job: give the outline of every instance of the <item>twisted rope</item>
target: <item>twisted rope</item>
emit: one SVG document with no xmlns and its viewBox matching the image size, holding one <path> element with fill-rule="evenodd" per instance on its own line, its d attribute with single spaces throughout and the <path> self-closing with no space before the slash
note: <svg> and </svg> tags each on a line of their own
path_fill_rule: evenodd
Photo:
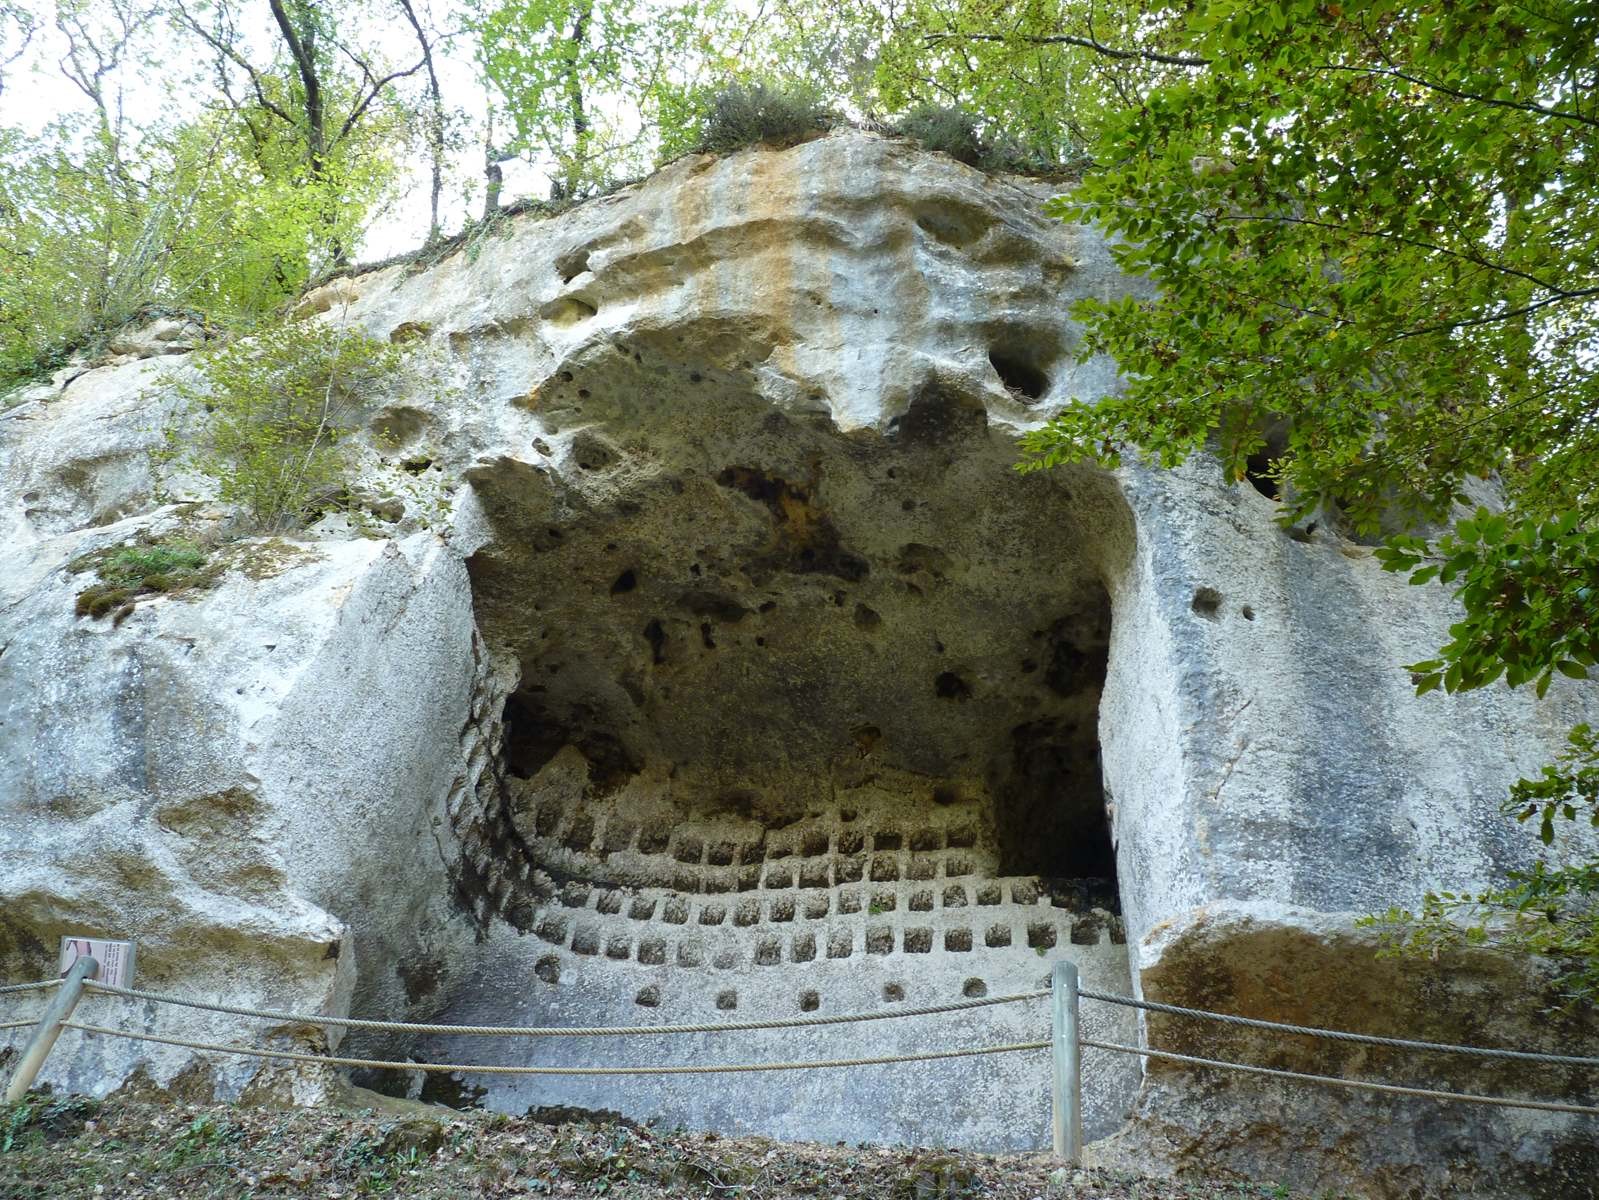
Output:
<svg viewBox="0 0 1599 1200">
<path fill-rule="evenodd" d="M 59 986 L 61 982 L 60 978 L 0 986 L 0 995 L 25 992 L 47 990 Z"/>
<path fill-rule="evenodd" d="M 1563 1103 L 1512 1099 L 1346 1079 L 1209 1059 L 1166 1051 L 1079 1039 L 1080 1046 L 1133 1054 L 1145 1057 L 1285 1079 L 1370 1091 L 1492 1106 L 1599 1116 L 1599 1107 Z"/>
<path fill-rule="evenodd" d="M 738 1022 L 624 1027 L 542 1027 L 449 1025 L 396 1022 L 289 1013 L 206 1002 L 170 995 L 122 988 L 89 981 L 85 984 L 88 991 L 220 1013 L 296 1024 L 325 1025 L 378 1031 L 475 1036 L 526 1036 L 533 1037 L 612 1036 L 726 1032 L 822 1026 L 946 1013 L 1040 998 L 1050 995 L 1048 989 L 1003 996 L 969 999 L 928 1007 L 870 1013 Z"/>
<path fill-rule="evenodd" d="M 925 1061 L 1050 1048 L 1048 1041 L 1009 1044 L 902 1055 L 816 1061 L 668 1066 L 576 1067 L 500 1066 L 387 1061 L 337 1057 L 191 1041 L 67 1021 L 61 1026 L 86 1033 L 159 1043 L 182 1048 L 321 1065 L 431 1072 L 504 1075 L 598 1076 L 603 1075 L 662 1075 L 752 1072 L 864 1066 Z"/>
<path fill-rule="evenodd" d="M 38 1021 L 29 1019 L 5 1022 L 0 1022 L 0 1031 L 4 1031 L 27 1027 L 31 1027 L 37 1025 Z"/>
<path fill-rule="evenodd" d="M 1599 1058 L 1486 1048 L 1385 1037 L 1303 1026 L 1211 1012 L 1080 989 L 1078 994 L 1083 998 L 1151 1011 L 1210 1020 L 1226 1024 L 1286 1032 L 1339 1041 L 1491 1058 L 1599 1068 Z"/>
</svg>

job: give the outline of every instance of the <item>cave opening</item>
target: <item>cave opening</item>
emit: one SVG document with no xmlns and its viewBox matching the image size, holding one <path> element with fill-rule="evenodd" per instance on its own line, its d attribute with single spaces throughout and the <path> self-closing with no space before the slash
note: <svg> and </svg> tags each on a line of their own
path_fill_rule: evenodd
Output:
<svg viewBox="0 0 1599 1200">
<path fill-rule="evenodd" d="M 1007 390 L 1029 401 L 1039 401 L 1049 389 L 1048 374 L 1028 355 L 1006 348 L 997 347 L 989 352 L 989 362 Z"/>
<path fill-rule="evenodd" d="M 1253 452 L 1246 457 L 1244 465 L 1244 477 L 1259 494 L 1272 501 L 1281 501 L 1283 497 L 1281 471 L 1282 463 L 1289 451 L 1289 428 L 1285 420 L 1278 418 L 1268 422 L 1260 433 L 1261 442 Z"/>
<path fill-rule="evenodd" d="M 529 1021 L 559 1012 L 586 1025 L 633 1018 L 641 1007 L 704 1016 L 734 1003 L 740 1011 L 864 1012 L 895 994 L 920 1003 L 1037 988 L 1048 956 L 1064 952 L 1119 981 L 1127 958 L 1101 771 L 1098 722 L 1112 632 L 1106 544 L 1128 512 L 1112 480 L 1094 473 L 1017 476 L 1011 441 L 990 429 L 980 394 L 933 377 L 880 433 L 852 432 L 782 413 L 712 382 L 697 389 L 692 425 L 654 426 L 652 472 L 621 468 L 594 450 L 628 438 L 596 420 L 562 481 L 495 468 L 475 481 L 499 529 L 467 562 L 484 639 L 519 672 L 503 708 L 497 769 L 470 813 L 485 829 L 463 831 L 465 896 L 485 938 L 527 965 Z M 1048 345 L 994 361 L 1007 385 L 1044 394 Z M 613 366 L 649 392 L 618 349 Z"/>
<path fill-rule="evenodd" d="M 1098 732 L 1099 707 L 1108 668 L 1112 605 L 1106 588 L 1096 583 L 1085 588 L 1073 609 L 1054 623 L 1041 639 L 1040 657 L 1027 664 L 1039 673 L 1054 702 L 1009 730 L 1008 757 L 997 761 L 994 785 L 994 826 L 1001 874 L 1040 877 L 1047 885 L 1114 912 L 1120 912 L 1115 854 L 1105 796 Z"/>
<path fill-rule="evenodd" d="M 1257 492 L 1268 499 L 1276 501 L 1281 499 L 1281 486 L 1276 474 L 1276 458 L 1269 449 L 1263 449 L 1245 458 L 1245 478 Z"/>
<path fill-rule="evenodd" d="M 529 917 L 540 906 L 648 915 L 671 925 L 752 929 L 804 919 L 854 919 L 1032 902 L 1041 895 L 1066 911 L 1120 913 L 1114 850 L 1101 773 L 1097 720 L 1108 664 L 1111 606 L 1104 586 L 1080 581 L 1053 620 L 1014 638 L 1021 652 L 1009 677 L 956 662 L 935 674 L 927 706 L 894 711 L 831 729 L 826 718 L 851 681 L 835 680 L 838 691 L 805 698 L 806 711 L 772 685 L 782 716 L 768 709 L 770 724 L 803 720 L 829 762 L 825 785 L 745 758 L 718 769 L 688 759 L 689 731 L 679 728 L 663 747 L 649 724 L 670 725 L 686 713 L 663 687 L 653 708 L 650 689 L 666 677 L 691 685 L 689 666 L 698 661 L 708 682 L 754 671 L 786 676 L 804 651 L 788 648 L 774 665 L 761 637 L 745 638 L 746 608 L 725 608 L 726 624 L 712 623 L 702 590 L 684 589 L 682 623 L 693 632 L 680 653 L 664 654 L 675 615 L 657 603 L 639 645 L 630 677 L 611 681 L 550 662 L 525 675 L 503 706 L 499 805 L 514 834 L 492 839 L 524 856 L 519 878 L 544 894 L 525 897 L 520 925 L 555 933 L 575 948 L 607 945 L 600 937 L 572 941 L 573 922 Z M 762 707 L 752 702 L 694 710 L 712 728 L 692 733 L 721 747 L 735 726 L 761 725 Z M 863 949 L 916 954 L 939 941 L 911 917 L 900 930 L 876 930 Z M 976 933 L 979 952 L 1017 944 L 1046 935 L 992 920 Z M 847 607 L 828 601 L 851 637 L 874 635 Z M 798 962 L 811 951 L 797 944 L 778 959 Z M 605 698 L 619 688 L 630 722 Z M 640 942 L 626 956 L 664 954 Z M 883 680 L 891 699 L 905 681 Z M 1067 939 L 1066 927 L 1046 936 Z"/>
</svg>

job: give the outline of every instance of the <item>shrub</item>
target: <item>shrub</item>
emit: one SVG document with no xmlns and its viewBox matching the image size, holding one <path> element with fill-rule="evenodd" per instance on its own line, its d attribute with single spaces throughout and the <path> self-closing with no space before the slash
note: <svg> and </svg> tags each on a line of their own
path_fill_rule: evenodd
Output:
<svg viewBox="0 0 1599 1200">
<path fill-rule="evenodd" d="M 762 142 L 794 142 L 817 130 L 827 128 L 834 117 L 818 91 L 799 83 L 732 82 L 712 97 L 701 119 L 695 148 L 705 152 L 724 153 Z"/>
<path fill-rule="evenodd" d="M 110 615 L 117 626 L 133 611 L 139 597 L 208 587 L 215 582 L 220 570 L 208 564 L 208 553 L 191 542 L 176 537 L 98 551 L 75 559 L 70 568 L 73 572 L 95 571 L 100 581 L 78 593 L 75 608 L 76 615 L 98 618 Z"/>
<path fill-rule="evenodd" d="M 345 491 L 346 460 L 339 442 L 357 408 L 397 383 L 404 363 L 404 351 L 339 323 L 308 319 L 269 327 L 254 337 L 195 354 L 202 381 L 180 386 L 180 393 L 212 414 L 207 428 L 192 448 L 174 452 L 194 468 L 218 481 L 221 499 L 244 508 L 260 533 L 277 533 L 297 528 Z"/>
<path fill-rule="evenodd" d="M 916 140 L 927 150 L 944 153 L 962 163 L 989 172 L 1050 175 L 1082 168 L 1082 162 L 1057 161 L 1030 149 L 1021 142 L 1002 132 L 985 131 L 985 122 L 973 113 L 957 108 L 922 103 L 902 117 L 895 130 L 898 134 Z"/>
<path fill-rule="evenodd" d="M 944 153 L 960 162 L 976 167 L 982 166 L 988 154 L 978 132 L 978 120 L 973 114 L 960 109 L 922 103 L 912 110 L 899 122 L 897 133 L 916 140 L 927 150 Z"/>
</svg>

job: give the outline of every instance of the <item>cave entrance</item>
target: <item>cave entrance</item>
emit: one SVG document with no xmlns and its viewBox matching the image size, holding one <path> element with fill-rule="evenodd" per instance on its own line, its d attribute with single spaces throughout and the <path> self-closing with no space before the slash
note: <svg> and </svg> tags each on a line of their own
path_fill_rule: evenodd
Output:
<svg viewBox="0 0 1599 1200">
<path fill-rule="evenodd" d="M 615 1025 L 857 1013 L 1025 992 L 1047 986 L 1052 958 L 1071 957 L 1088 986 L 1125 993 L 1131 985 L 1100 766 L 1099 715 L 1112 627 L 1105 578 L 1130 538 L 1130 512 L 1111 478 L 1086 469 L 1019 476 L 1009 435 L 991 428 L 971 395 L 930 385 L 883 432 L 844 434 L 823 419 L 787 412 L 706 375 L 686 402 L 649 419 L 650 472 L 625 455 L 608 465 L 587 454 L 556 480 L 497 463 L 473 479 L 496 534 L 467 560 L 482 635 L 520 673 L 503 709 L 496 767 L 462 817 L 459 892 L 487 945 L 482 989 L 453 1014 L 465 1023 Z M 789 1110 L 804 1110 L 809 1135 L 892 1134 L 865 1074 L 841 1103 L 837 1084 L 816 1073 L 778 1090 L 664 1077 L 646 1090 L 597 1077 L 493 1083 L 493 1104 L 510 1110 L 562 1102 L 721 1127 L 777 1127 Z M 1034 1145 L 1040 1100 L 996 1061 L 918 1070 L 899 1085 L 909 1135 L 934 1129 L 993 1144 Z M 637 415 L 595 408 L 608 396 L 650 397 L 662 385 L 630 352 L 596 349 L 596 380 L 577 372 L 569 399 L 621 444 Z M 1035 1011 L 999 1004 L 962 1016 L 974 1041 L 1027 1041 Z M 1137 1081 L 1137 1065 L 1117 1062 L 1096 1080 L 1098 1130 L 1109 1132 Z M 613 1051 L 584 1042 L 580 1061 L 553 1038 L 548 1045 L 507 1047 L 504 1061 L 593 1066 Z M 924 1049 L 927 1027 L 906 1020 L 871 1027 L 887 1053 Z M 837 1057 L 836 1030 L 785 1033 L 794 1057 Z M 995 1097 L 1012 1115 L 954 1113 L 955 1095 Z M 685 1042 L 670 1062 L 698 1062 L 703 1048 Z M 1105 1026 L 1106 1040 L 1131 1041 L 1137 1029 Z M 516 1012 L 503 1011 L 506 979 L 515 979 Z"/>
<path fill-rule="evenodd" d="M 1081 902 L 1119 912 L 1115 856 L 1105 799 L 1098 735 L 1099 706 L 1106 678 L 1112 610 L 1108 592 L 1098 583 L 1085 587 L 1076 606 L 1048 629 L 1037 666 L 1053 702 L 1042 706 L 1038 715 L 1010 729 L 1008 756 L 996 760 L 993 793 L 993 819 L 1000 874 L 1039 877 L 1053 890 L 1065 892 Z"/>
<path fill-rule="evenodd" d="M 618 1025 L 853 1013 L 1020 993 L 1047 986 L 1051 958 L 1071 957 L 1089 986 L 1124 992 L 1131 986 L 1100 767 L 1099 717 L 1112 625 L 1106 579 L 1131 537 L 1131 514 L 1113 478 L 1089 469 L 1018 475 L 1011 435 L 989 424 L 982 395 L 933 378 L 880 431 L 842 430 L 818 413 L 778 409 L 731 374 L 697 373 L 643 342 L 598 346 L 540 393 L 540 405 L 577 429 L 559 471 L 489 462 L 471 478 L 494 532 L 467 560 L 480 629 L 493 652 L 520 672 L 503 709 L 496 767 L 462 815 L 459 893 L 495 954 L 485 958 L 485 993 L 457 1013 L 470 1023 Z M 808 1130 L 888 1130 L 864 1076 L 857 1100 L 839 1103 L 836 1083 L 817 1076 L 776 1092 L 665 1077 L 650 1093 L 602 1079 L 495 1083 L 496 1105 L 583 1104 L 723 1126 L 777 1121 L 806 1087 Z M 946 1072 L 920 1068 L 902 1092 L 919 1128 L 987 1128 L 981 1137 L 1031 1145 L 1039 1105 L 1003 1064 L 961 1062 Z M 1027 1041 L 1033 1010 L 1001 1005 L 964 1016 L 975 1041 Z M 1015 1103 L 1016 1118 L 950 1116 L 949 1097 L 981 1094 Z M 1115 1084 L 1096 1084 L 1107 1132 L 1136 1079 L 1136 1064 L 1118 1064 Z M 870 1034 L 896 1053 L 921 1049 L 927 1030 L 915 1022 L 885 1022 Z M 835 1033 L 793 1031 L 792 1053 L 836 1057 Z M 1045 387 L 1001 354 L 995 368 L 1022 393 Z M 550 1046 L 506 1048 L 508 1062 L 567 1051 Z M 515 979 L 516 1013 L 496 1010 L 506 978 Z M 1043 370 L 1050 351 L 1012 348 Z M 1108 1040 L 1131 1040 L 1134 1029 L 1103 1029 Z M 585 1043 L 584 1063 L 609 1051 Z"/>
<path fill-rule="evenodd" d="M 499 811 L 505 832 L 491 840 L 514 859 L 512 897 L 500 915 L 573 955 L 679 967 L 727 969 L 739 964 L 802 966 L 860 956 L 974 954 L 980 961 L 961 960 L 963 987 L 984 955 L 1121 939 L 1116 866 L 1101 774 L 1098 723 L 1111 631 L 1110 595 L 1096 579 L 1079 579 L 1049 609 L 1053 617 L 1029 630 L 990 634 L 996 653 L 955 666 L 941 641 L 928 662 L 923 703 L 906 702 L 915 677 L 885 673 L 872 721 L 851 720 L 846 694 L 873 684 L 838 672 L 819 696 L 780 696 L 782 710 L 707 702 L 694 713 L 696 728 L 674 730 L 665 755 L 659 726 L 685 717 L 682 703 L 647 704 L 651 681 L 664 678 L 713 698 L 712 684 L 729 673 L 803 670 L 816 638 L 779 636 L 778 602 L 722 612 L 713 637 L 638 638 L 626 704 L 652 720 L 619 721 L 605 695 L 617 686 L 603 669 L 528 671 L 504 705 Z M 798 770 L 779 755 L 692 758 L 681 750 L 696 743 L 735 749 L 734 728 L 753 726 L 767 746 L 810 743 L 820 758 Z M 851 638 L 863 636 L 852 606 L 833 595 L 804 614 L 845 613 Z M 894 652 L 890 635 L 874 625 L 875 657 Z M 702 602 L 690 614 L 700 629 L 707 608 Z M 676 629 L 669 616 L 644 627 Z M 920 631 L 899 629 L 913 647 Z"/>
</svg>

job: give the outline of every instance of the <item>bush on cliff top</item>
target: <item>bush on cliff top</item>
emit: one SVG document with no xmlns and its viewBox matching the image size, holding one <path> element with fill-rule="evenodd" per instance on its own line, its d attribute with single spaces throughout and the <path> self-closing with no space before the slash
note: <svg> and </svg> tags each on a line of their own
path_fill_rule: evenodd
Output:
<svg viewBox="0 0 1599 1200">
<path fill-rule="evenodd" d="M 697 127 L 694 148 L 703 152 L 724 153 L 760 143 L 790 143 L 828 127 L 834 116 L 820 93 L 804 83 L 732 82 L 710 96 Z"/>
</svg>

